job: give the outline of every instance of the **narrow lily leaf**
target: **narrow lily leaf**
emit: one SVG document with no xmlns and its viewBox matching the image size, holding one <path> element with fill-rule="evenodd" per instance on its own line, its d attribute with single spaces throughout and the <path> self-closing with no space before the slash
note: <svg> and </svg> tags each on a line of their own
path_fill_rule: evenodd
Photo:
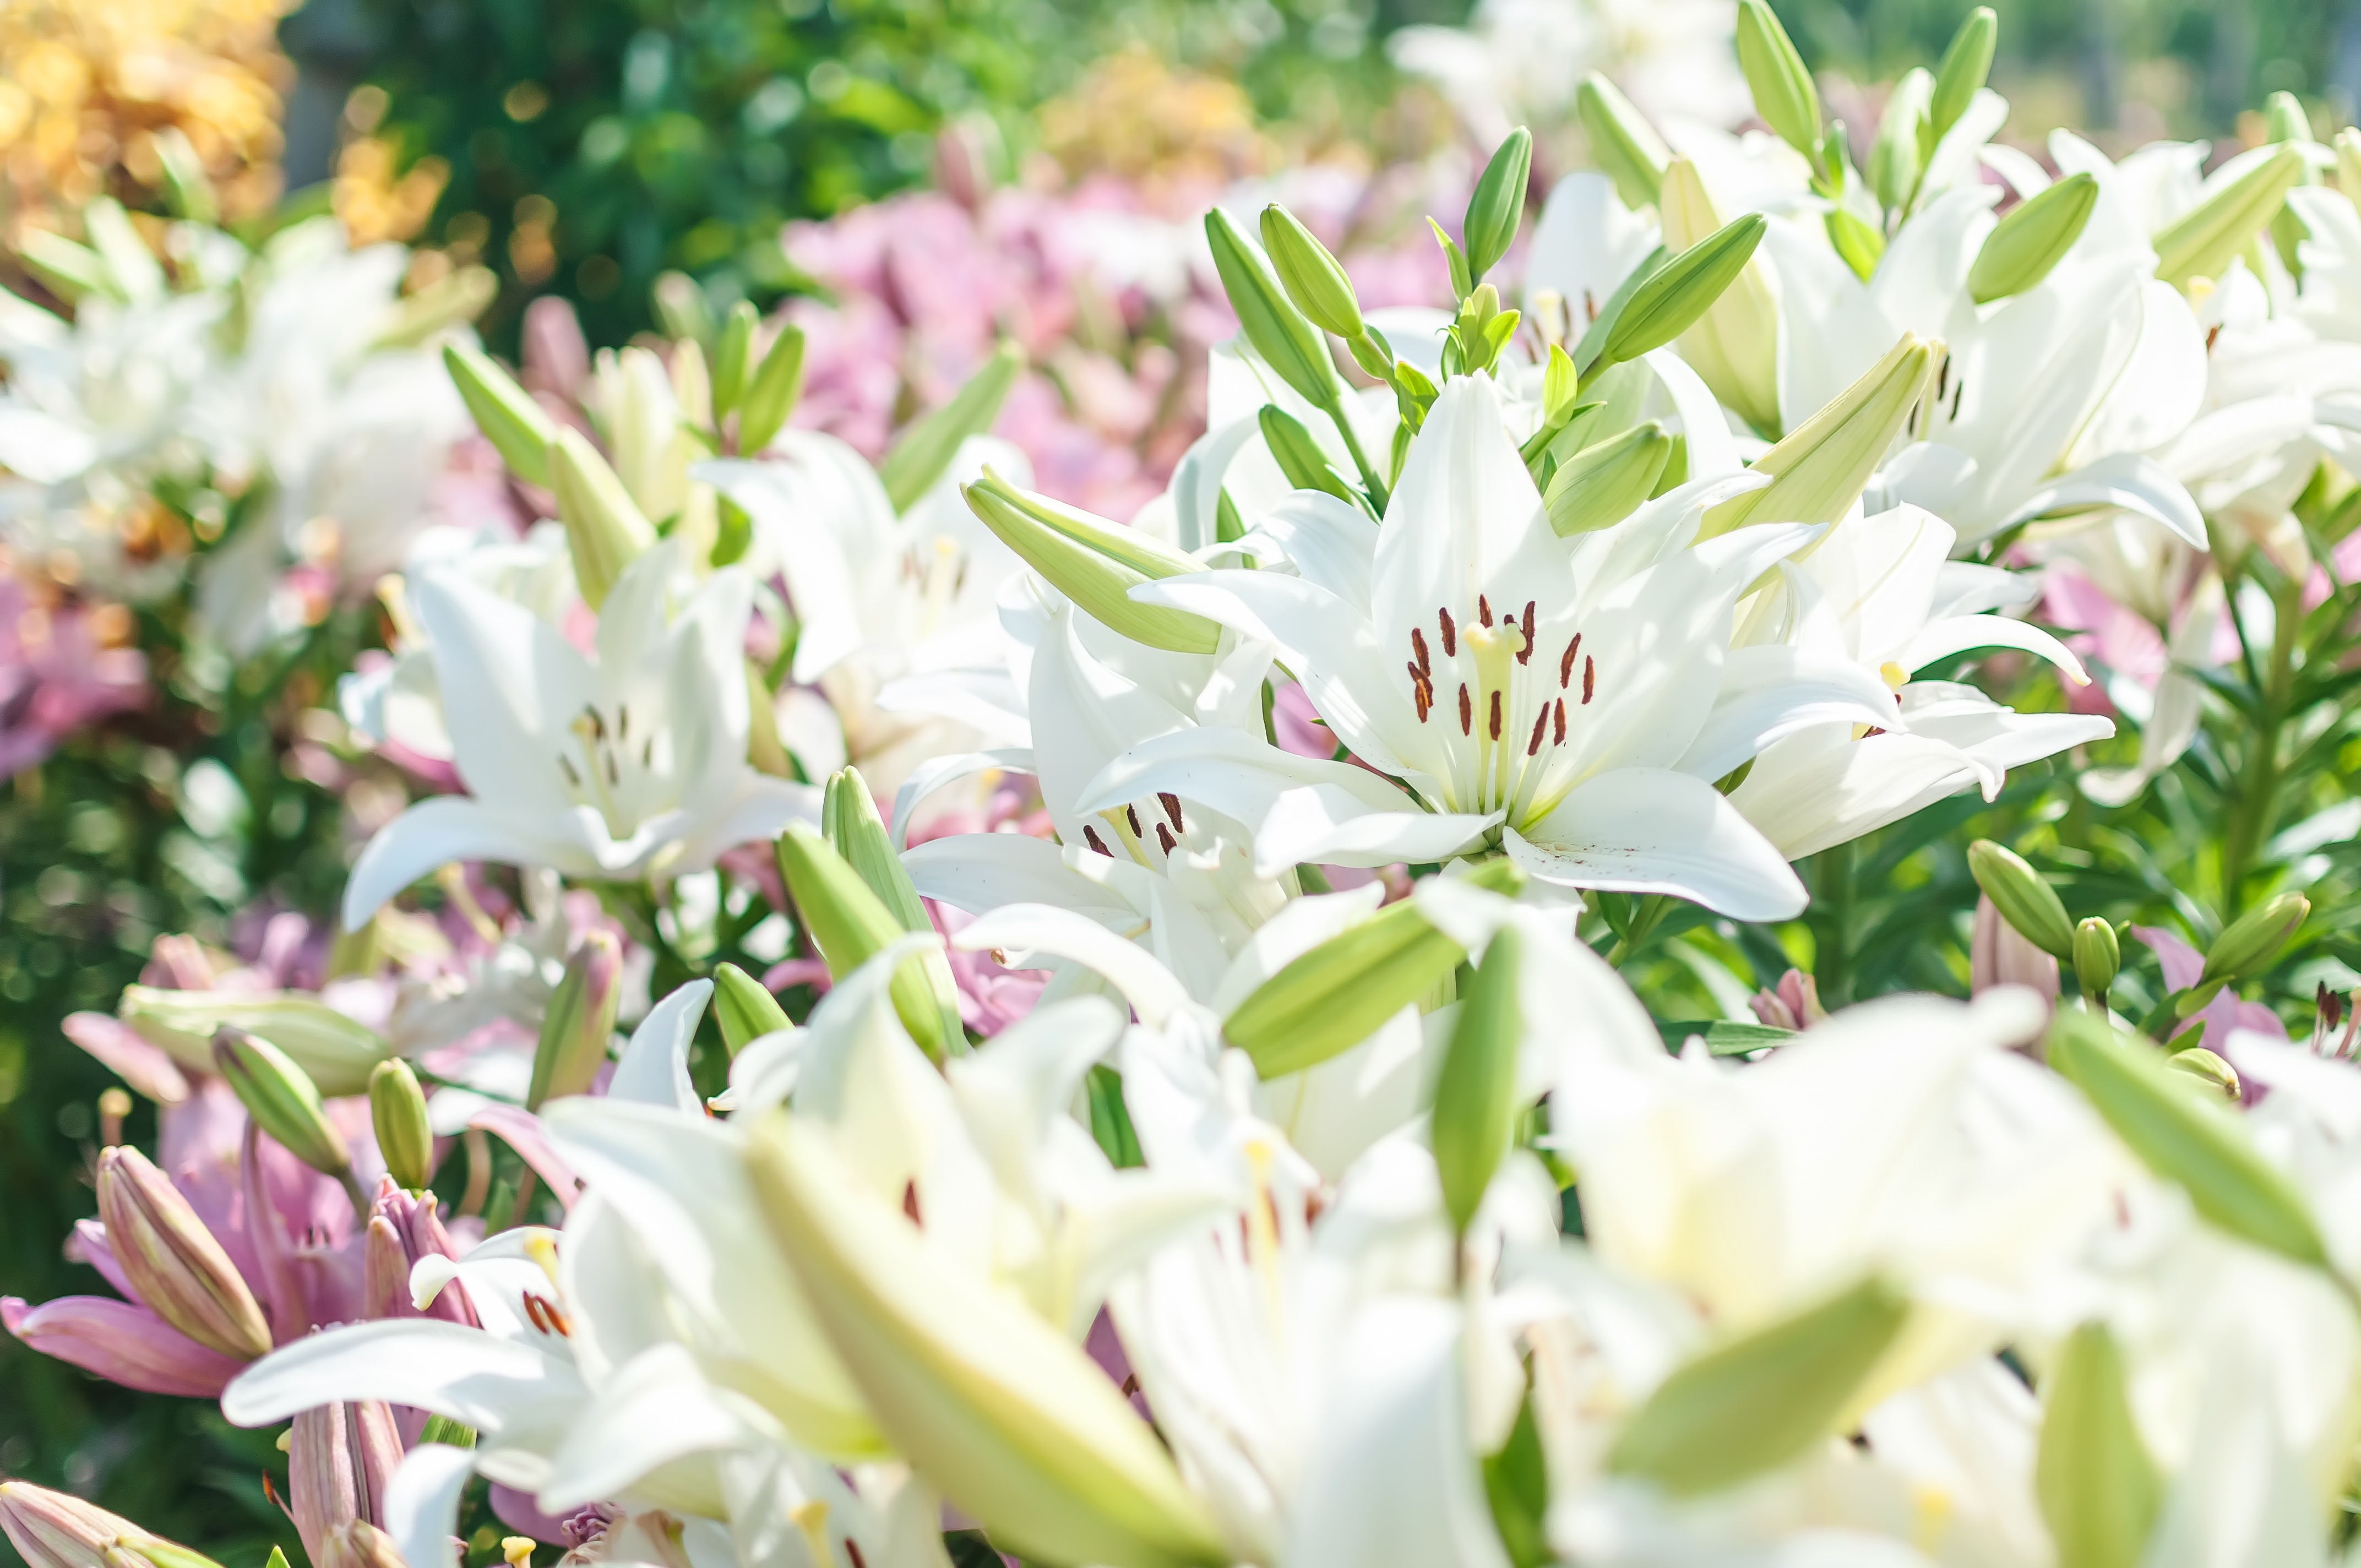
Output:
<svg viewBox="0 0 2361 1568">
<path fill-rule="evenodd" d="M 557 433 L 555 425 L 524 389 L 486 354 L 463 345 L 446 344 L 443 352 L 445 364 L 479 432 L 490 442 L 511 474 L 526 484 L 546 488 L 550 483 L 549 449 Z"/>
<path fill-rule="evenodd" d="M 760 981 L 737 966 L 724 962 L 715 967 L 713 1007 L 728 1054 L 734 1058 L 750 1042 L 765 1035 L 789 1029 L 793 1024 L 774 996 Z"/>
<path fill-rule="evenodd" d="M 896 511 L 905 511 L 935 486 L 950 467 L 965 440 L 990 429 L 1025 366 L 1024 353 L 1013 341 L 1003 339 L 984 364 L 947 403 L 914 422 L 897 437 L 878 466 L 878 474 Z"/>
<path fill-rule="evenodd" d="M 1639 110 L 1606 77 L 1592 71 L 1576 90 L 1576 113 L 1590 147 L 1592 159 L 1610 177 L 1624 205 L 1635 211 L 1656 204 L 1663 174 L 1672 156 L 1669 148 Z"/>
<path fill-rule="evenodd" d="M 2284 143 L 2278 151 L 2218 190 L 2152 237 L 2158 258 L 2156 277 L 2180 287 L 2194 277 L 2218 278 L 2232 259 L 2283 206 L 2287 192 L 2301 181 L 2306 168 L 2305 155 L 2298 146 Z"/>
<path fill-rule="evenodd" d="M 2122 1140 L 2157 1174 L 2186 1188 L 2199 1213 L 2219 1229 L 2299 1262 L 2326 1267 L 2325 1247 L 2304 1199 L 2284 1174 L 2260 1156 L 2236 1115 L 2223 1104 L 2202 1098 L 2196 1086 L 2167 1066 L 2149 1046 L 2125 1038 L 2092 1014 L 2060 1011 L 2048 1038 L 2051 1067 L 2075 1084 Z"/>
<path fill-rule="evenodd" d="M 1678 1495 L 1718 1491 L 1788 1463 L 1832 1432 L 1835 1421 L 1905 1324 L 1910 1303 L 1887 1282 L 1873 1277 L 1839 1294 L 1697 1357 L 1673 1372 L 1626 1424 L 1607 1458 L 1609 1470 L 1645 1479 Z"/>
<path fill-rule="evenodd" d="M 2105 1325 L 2090 1321 L 2070 1334 L 2046 1382 L 2035 1474 L 2036 1494 L 2060 1562 L 2082 1568 L 2136 1568 L 2162 1508 L 2164 1484 L 2134 1421 L 2120 1351 Z"/>
<path fill-rule="evenodd" d="M 1503 927 L 1493 936 L 1461 1002 L 1461 1007 L 1437 1081 L 1432 1123 L 1432 1143 L 1445 1206 L 1456 1233 L 1466 1232 L 1513 1135 L 1517 1048 L 1522 1027 L 1517 995 L 1522 941 L 1513 927 Z"/>
<path fill-rule="evenodd" d="M 963 491 L 972 510 L 1013 551 L 1090 615 L 1118 633 L 1148 646 L 1181 652 L 1212 652 L 1219 643 L 1220 627 L 1187 611 L 1134 603 L 1128 592 L 1142 582 L 1199 571 L 1199 563 L 1141 532 L 1103 524 L 1007 485 L 987 468 L 983 478 Z"/>
<path fill-rule="evenodd" d="M 841 980 L 906 933 L 892 913 L 827 839 L 807 824 L 796 823 L 777 840 L 776 854 L 783 878 L 833 978 Z M 890 992 L 896 1014 L 916 1043 L 935 1061 L 966 1048 L 965 1036 L 949 1033 L 934 988 L 922 967 L 906 959 L 896 967 Z"/>
<path fill-rule="evenodd" d="M 1971 297 L 1979 304 L 2026 291 L 2039 284 L 2078 241 L 2098 200 L 2098 188 L 2093 175 L 2082 170 L 2058 181 L 2020 204 L 1998 223 L 1980 250 L 1968 276 Z"/>
</svg>

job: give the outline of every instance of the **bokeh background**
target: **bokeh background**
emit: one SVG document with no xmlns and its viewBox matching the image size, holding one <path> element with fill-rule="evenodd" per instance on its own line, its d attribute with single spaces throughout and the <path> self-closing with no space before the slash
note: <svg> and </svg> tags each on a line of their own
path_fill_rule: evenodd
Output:
<svg viewBox="0 0 2361 1568">
<path fill-rule="evenodd" d="M 1389 261 L 1388 214 L 1458 181 L 1512 115 L 1554 126 L 1586 70 L 1610 69 L 1647 108 L 1737 123 L 1745 112 L 1720 0 L 0 0 L 0 225 L 49 228 L 100 192 L 153 210 L 160 176 L 152 133 L 177 125 L 203 158 L 232 219 L 291 203 L 335 211 L 358 238 L 412 244 L 413 284 L 481 263 L 501 281 L 481 329 L 498 350 L 518 354 L 525 302 L 545 293 L 571 299 L 594 345 L 743 298 L 829 308 L 857 291 L 886 358 L 904 353 L 971 243 L 1020 250 L 1043 232 L 1038 214 L 1113 205 L 1183 220 L 1199 193 L 1284 171 L 1311 206 L 1324 178 L 1365 238 L 1356 280 L 1414 297 L 1432 255 Z M 334 627 L 280 656 L 154 669 L 159 700 L 0 787 L 0 1282 L 34 1300 L 88 1288 L 62 1244 L 83 1215 L 107 1076 L 58 1035 L 67 1012 L 110 1005 L 160 932 L 190 930 L 222 947 L 247 945 L 270 909 L 320 910 L 342 875 L 353 781 L 324 779 L 311 718 L 349 651 Z M 2035 147 L 2050 125 L 2083 126 L 2111 152 L 2162 137 L 2257 139 L 2250 106 L 2279 88 L 2298 93 L 2323 130 L 2347 123 L 2361 94 L 2361 0 L 1999 0 L 2003 41 L 1993 81 L 2015 106 L 2007 137 Z M 233 1432 L 206 1404 L 131 1396 L 0 1337 L 0 1472 L 71 1489 L 245 1568 L 292 1534 L 262 1484 L 269 1435 Z M 1049 374 L 1078 447 L 1075 489 L 1138 500 L 1190 433 L 1175 365 L 1222 322 L 1098 318 L 1063 291 Z M 1883 78 L 1941 49 L 1966 0 L 1777 0 L 1837 112 L 1872 126 Z M 939 193 L 905 214 L 909 233 L 949 235 L 937 263 L 907 247 L 886 267 L 863 205 L 912 190 Z M 975 307 L 986 329 L 1018 330 L 1008 312 L 1037 308 L 1054 267 Z M 904 366 L 877 396 L 906 399 L 927 377 Z M 1996 807 L 2021 810 L 2046 784 L 2032 775 Z M 1926 813 L 1929 834 L 1986 807 Z"/>
</svg>

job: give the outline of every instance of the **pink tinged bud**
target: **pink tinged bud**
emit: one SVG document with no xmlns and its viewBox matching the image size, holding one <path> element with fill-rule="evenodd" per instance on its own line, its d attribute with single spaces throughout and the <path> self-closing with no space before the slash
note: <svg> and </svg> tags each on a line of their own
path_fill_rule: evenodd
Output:
<svg viewBox="0 0 2361 1568">
<path fill-rule="evenodd" d="M 273 1341 L 262 1311 L 238 1271 L 178 1189 L 135 1147 L 119 1146 L 101 1151 L 97 1169 L 98 1209 L 114 1258 L 144 1303 L 174 1328 L 200 1344 L 239 1360 L 256 1359 L 270 1351 Z"/>
<path fill-rule="evenodd" d="M 566 401 L 574 400 L 591 374 L 590 352 L 572 304 L 560 298 L 545 296 L 527 306 L 522 331 L 522 382 L 531 390 L 549 393 Z"/>
<path fill-rule="evenodd" d="M 1988 896 L 1979 896 L 1973 922 L 1971 948 L 1971 994 L 1978 994 L 1993 987 L 2011 984 L 2030 987 L 2048 1004 L 2057 997 L 2060 974 L 2059 959 L 2029 940 L 2006 921 Z"/>
<path fill-rule="evenodd" d="M 186 1398 L 215 1398 L 245 1364 L 195 1343 L 145 1308 L 100 1297 L 71 1297 L 31 1307 L 16 1298 L 0 1299 L 0 1324 L 32 1349 L 122 1386 L 146 1392 Z"/>
<path fill-rule="evenodd" d="M 402 1445 L 390 1407 L 378 1401 L 332 1402 L 294 1416 L 289 1442 L 291 1512 L 314 1567 L 326 1563 L 332 1543 L 355 1523 L 374 1526 L 380 1520 L 383 1491 L 402 1456 Z"/>
<path fill-rule="evenodd" d="M 363 1521 L 355 1521 L 331 1532 L 313 1556 L 313 1568 L 407 1568 L 390 1537 L 373 1525 Z"/>
<path fill-rule="evenodd" d="M 100 1013 L 78 1013 L 66 1017 L 61 1026 L 66 1037 L 118 1076 L 134 1090 L 159 1105 L 178 1105 L 188 1100 L 191 1091 L 187 1079 L 170 1057 L 115 1017 Z"/>
<path fill-rule="evenodd" d="M 16 1481 L 0 1483 L 0 1526 L 30 1568 L 219 1568 L 203 1555 L 153 1535 L 129 1521 L 72 1497 Z"/>
<path fill-rule="evenodd" d="M 1750 999 L 1750 1005 L 1761 1023 L 1771 1027 L 1800 1031 L 1824 1019 L 1828 1015 L 1817 994 L 1817 978 L 1793 967 L 1784 973 L 1775 987 L 1761 991 Z"/>
<path fill-rule="evenodd" d="M 390 1178 L 382 1179 L 364 1239 L 364 1310 L 369 1318 L 429 1317 L 473 1327 L 479 1324 L 463 1287 L 455 1281 L 447 1285 L 423 1313 L 413 1306 L 408 1282 L 414 1266 L 423 1257 L 433 1255 L 456 1258 L 457 1254 L 441 1223 L 438 1201 L 433 1193 L 412 1194 L 395 1187 Z"/>
</svg>

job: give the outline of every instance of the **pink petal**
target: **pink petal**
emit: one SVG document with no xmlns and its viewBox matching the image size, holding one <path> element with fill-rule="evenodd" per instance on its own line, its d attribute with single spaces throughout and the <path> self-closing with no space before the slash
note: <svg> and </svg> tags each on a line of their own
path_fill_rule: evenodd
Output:
<svg viewBox="0 0 2361 1568">
<path fill-rule="evenodd" d="M 68 1297 L 33 1307 L 14 1297 L 0 1299 L 0 1325 L 31 1348 L 124 1386 L 147 1392 L 193 1398 L 216 1398 L 244 1365 L 186 1338 L 145 1307 L 98 1297 Z"/>
</svg>

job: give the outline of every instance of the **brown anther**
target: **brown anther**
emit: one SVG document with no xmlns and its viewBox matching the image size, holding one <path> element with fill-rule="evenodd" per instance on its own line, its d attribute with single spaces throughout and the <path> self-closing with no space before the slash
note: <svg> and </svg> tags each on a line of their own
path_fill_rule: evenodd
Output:
<svg viewBox="0 0 2361 1568">
<path fill-rule="evenodd" d="M 1455 626 L 1446 609 L 1438 609 L 1439 628 L 1444 652 L 1446 657 L 1455 657 Z"/>
<path fill-rule="evenodd" d="M 1529 664 L 1534 643 L 1536 618 L 1536 608 L 1535 601 L 1529 600 L 1523 611 L 1521 626 L 1522 645 L 1515 655 L 1517 662 L 1521 665 Z"/>
<path fill-rule="evenodd" d="M 1414 667 L 1422 676 L 1431 671 L 1431 663 L 1427 645 L 1421 630 L 1413 627 L 1411 631 L 1411 641 L 1415 659 Z"/>
<path fill-rule="evenodd" d="M 1549 710 L 1545 707 L 1537 717 L 1527 749 L 1528 757 L 1536 755 L 1543 739 L 1547 724 Z"/>
<path fill-rule="evenodd" d="M 1581 701 L 1583 705 L 1588 705 L 1591 701 L 1594 694 L 1595 681 L 1595 661 L 1587 655 L 1584 660 L 1584 676 Z"/>
<path fill-rule="evenodd" d="M 1561 688 L 1565 690 L 1570 684 L 1573 665 L 1579 650 L 1582 633 L 1577 632 L 1570 642 L 1561 661 Z"/>
<path fill-rule="evenodd" d="M 1165 824 L 1159 822 L 1156 826 L 1159 844 L 1168 857 L 1177 850 L 1177 841 L 1170 830 Z"/>
<path fill-rule="evenodd" d="M 1502 693 L 1497 688 L 1489 693 L 1488 727 L 1489 738 L 1496 742 L 1500 740 L 1502 729 Z"/>
<path fill-rule="evenodd" d="M 1490 628 L 1494 622 L 1488 598 L 1479 594 L 1478 606 L 1479 622 L 1486 628 Z"/>
<path fill-rule="evenodd" d="M 1554 702 L 1552 710 L 1554 716 L 1553 743 L 1562 745 L 1565 738 L 1565 721 L 1564 702 L 1561 697 Z"/>
<path fill-rule="evenodd" d="M 1093 827 L 1084 825 L 1083 835 L 1087 843 L 1093 850 L 1104 856 L 1113 859 L 1112 852 L 1104 843 Z"/>
<path fill-rule="evenodd" d="M 523 1302 L 527 1317 L 534 1328 L 544 1332 L 553 1332 L 562 1337 L 570 1337 L 570 1324 L 562 1310 L 554 1303 L 533 1292 L 523 1294 Z"/>
<path fill-rule="evenodd" d="M 1127 804 L 1125 808 L 1126 815 L 1132 835 L 1136 838 L 1142 836 L 1143 829 L 1135 806 Z"/>
<path fill-rule="evenodd" d="M 1180 806 L 1176 795 L 1169 792 L 1159 792 L 1157 798 L 1164 809 L 1175 833 L 1185 831 Z"/>
<path fill-rule="evenodd" d="M 1472 702 L 1466 686 L 1463 682 L 1458 690 L 1459 718 L 1464 735 L 1472 735 Z"/>
<path fill-rule="evenodd" d="M 902 1212 L 913 1223 L 923 1227 L 919 1201 L 915 1180 L 906 1180 L 901 1206 Z"/>
</svg>

